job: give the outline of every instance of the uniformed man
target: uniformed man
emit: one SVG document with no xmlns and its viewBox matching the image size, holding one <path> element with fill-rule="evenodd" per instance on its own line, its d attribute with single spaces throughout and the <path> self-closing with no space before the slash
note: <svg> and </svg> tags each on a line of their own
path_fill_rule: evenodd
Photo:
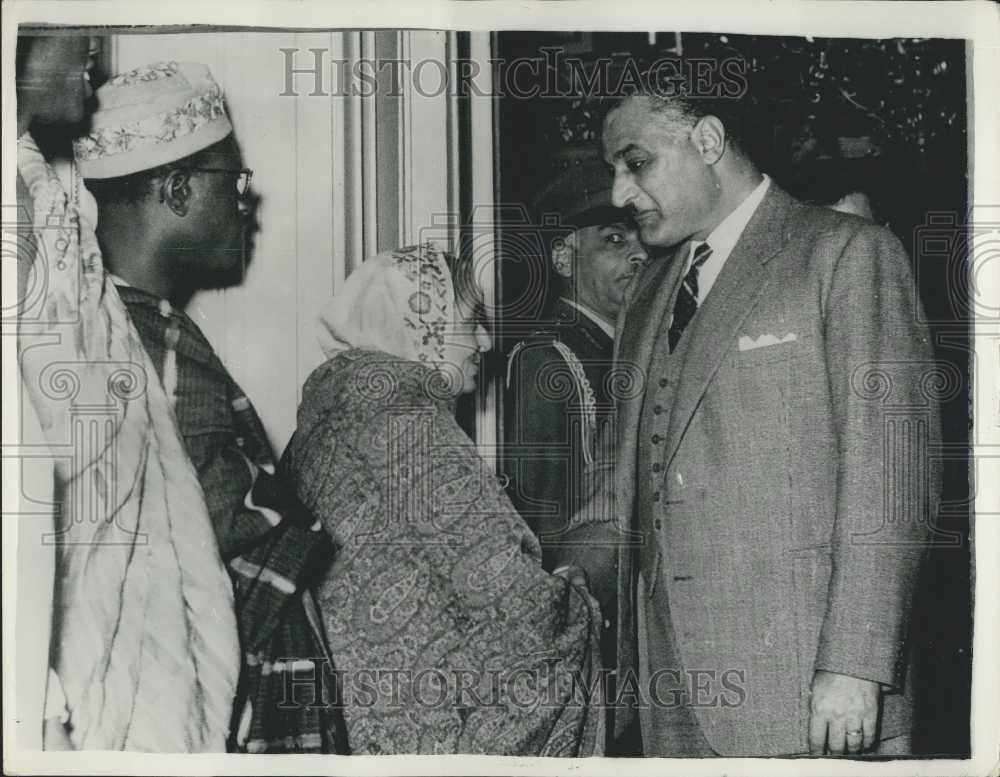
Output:
<svg viewBox="0 0 1000 777">
<path fill-rule="evenodd" d="M 587 471 L 596 459 L 605 459 L 611 454 L 598 450 L 601 440 L 615 439 L 606 427 L 614 417 L 613 346 L 616 320 L 630 282 L 648 257 L 628 212 L 611 206 L 611 177 L 596 153 L 569 161 L 536 197 L 538 224 L 555 221 L 559 226 L 548 259 L 559 293 L 544 315 L 544 324 L 514 346 L 508 358 L 505 471 L 509 479 L 508 492 L 521 514 L 540 539 L 547 568 L 552 569 L 552 552 L 558 545 L 571 517 L 587 498 Z M 602 644 L 603 659 L 607 667 L 614 666 L 615 602 L 602 602 L 606 626 Z"/>
</svg>

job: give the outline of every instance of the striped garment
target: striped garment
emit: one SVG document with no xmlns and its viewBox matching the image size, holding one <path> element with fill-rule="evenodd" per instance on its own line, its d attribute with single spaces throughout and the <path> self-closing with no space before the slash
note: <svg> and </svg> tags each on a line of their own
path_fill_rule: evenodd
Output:
<svg viewBox="0 0 1000 777">
<path fill-rule="evenodd" d="M 347 748 L 339 713 L 330 703 L 334 700 L 329 659 L 308 587 L 332 557 L 332 547 L 319 526 L 300 505 L 294 503 L 276 474 L 273 454 L 260 419 L 197 325 L 185 313 L 171 309 L 155 296 L 123 284 L 118 289 L 162 380 L 165 364 L 175 364 L 174 409 L 183 440 L 201 482 L 221 552 L 234 582 L 243 662 L 229 746 L 233 751 L 261 753 L 345 753 Z"/>
</svg>

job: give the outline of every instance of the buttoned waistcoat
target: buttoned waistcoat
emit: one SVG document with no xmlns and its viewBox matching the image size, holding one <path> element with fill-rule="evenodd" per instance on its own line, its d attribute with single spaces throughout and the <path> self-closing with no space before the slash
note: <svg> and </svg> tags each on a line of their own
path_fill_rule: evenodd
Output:
<svg viewBox="0 0 1000 777">
<path fill-rule="evenodd" d="M 709 744 L 723 755 L 775 755 L 808 751 L 809 683 L 818 668 L 881 682 L 885 689 L 881 737 L 908 729 L 912 696 L 905 680 L 910 605 L 940 485 L 931 451 L 939 435 L 940 373 L 934 361 L 907 257 L 891 233 L 864 220 L 801 204 L 772 184 L 673 354 L 669 354 L 666 333 L 683 266 L 684 248 L 643 272 L 618 331 L 615 358 L 634 367 L 645 381 L 644 391 L 619 405 L 616 467 L 612 502 L 620 526 L 636 538 L 619 552 L 619 672 L 656 676 L 663 635 L 649 631 L 649 614 L 669 605 L 683 669 L 700 678 L 694 708 Z M 660 702 L 645 689 L 640 705 Z"/>
</svg>

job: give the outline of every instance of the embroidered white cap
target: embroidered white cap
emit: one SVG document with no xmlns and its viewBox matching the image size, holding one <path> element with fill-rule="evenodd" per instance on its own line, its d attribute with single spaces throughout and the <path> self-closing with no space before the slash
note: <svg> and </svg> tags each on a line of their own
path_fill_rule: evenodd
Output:
<svg viewBox="0 0 1000 777">
<path fill-rule="evenodd" d="M 170 61 L 151 64 L 114 77 L 96 91 L 97 109 L 92 118 L 90 134 L 74 141 L 74 150 L 79 169 L 84 178 L 113 178 L 149 169 L 184 158 L 225 138 L 232 130 L 221 90 L 206 65 Z"/>
</svg>

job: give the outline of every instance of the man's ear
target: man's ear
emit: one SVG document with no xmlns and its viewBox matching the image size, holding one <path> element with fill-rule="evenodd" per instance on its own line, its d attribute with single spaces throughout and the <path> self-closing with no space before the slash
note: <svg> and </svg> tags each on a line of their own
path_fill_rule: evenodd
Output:
<svg viewBox="0 0 1000 777">
<path fill-rule="evenodd" d="M 701 155 L 704 162 L 709 165 L 713 165 L 721 159 L 726 147 L 726 132 L 723 123 L 716 117 L 712 115 L 707 115 L 698 120 L 692 131 L 691 139 Z"/>
<path fill-rule="evenodd" d="M 160 201 L 166 204 L 177 216 L 184 217 L 188 212 L 191 195 L 190 172 L 177 169 L 170 172 L 162 182 L 160 190 Z"/>
<path fill-rule="evenodd" d="M 556 240 L 553 246 L 551 257 L 553 267 L 558 275 L 565 278 L 571 278 L 573 275 L 573 263 L 576 247 L 576 233 L 572 232 L 560 240 Z"/>
</svg>

